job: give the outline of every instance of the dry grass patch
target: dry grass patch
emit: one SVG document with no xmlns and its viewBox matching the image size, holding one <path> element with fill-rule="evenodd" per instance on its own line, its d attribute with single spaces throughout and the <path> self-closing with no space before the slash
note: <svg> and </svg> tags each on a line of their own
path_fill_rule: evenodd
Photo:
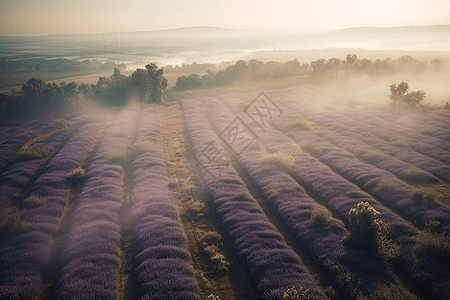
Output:
<svg viewBox="0 0 450 300">
<path fill-rule="evenodd" d="M 200 251 L 207 257 L 213 268 L 218 271 L 223 271 L 228 270 L 229 264 L 221 250 L 223 246 L 222 237 L 220 234 L 214 231 L 207 232 L 202 238 L 200 245 Z"/>
<path fill-rule="evenodd" d="M 406 137 L 400 136 L 394 140 L 390 142 L 390 144 L 396 146 L 404 148 L 409 148 L 410 146 L 410 142 L 405 138 Z"/>
<path fill-rule="evenodd" d="M 275 152 L 277 153 L 269 154 L 265 154 L 263 157 L 263 161 L 267 163 L 273 164 L 281 168 L 289 170 L 293 168 L 295 165 L 295 159 L 291 154 L 279 152 Z"/>
<path fill-rule="evenodd" d="M 322 128 L 321 126 L 314 122 L 304 119 L 295 119 L 290 122 L 291 127 L 292 126 L 298 128 L 300 128 L 314 132 L 320 131 Z"/>
<path fill-rule="evenodd" d="M 331 212 L 325 207 L 319 204 L 316 204 L 311 210 L 311 217 L 310 217 L 314 225 L 315 224 L 320 226 L 324 226 L 326 225 L 330 222 L 333 217 Z"/>
<path fill-rule="evenodd" d="M 401 172 L 402 179 L 412 183 L 437 183 L 438 179 L 431 176 L 423 170 L 413 166 Z"/>
<path fill-rule="evenodd" d="M 426 223 L 424 229 L 419 231 L 415 238 L 417 247 L 418 247 L 433 256 L 440 258 L 448 259 L 450 255 L 450 236 L 443 233 L 439 231 L 440 223 L 439 221 L 431 220 Z"/>
<path fill-rule="evenodd" d="M 247 149 L 252 150 L 261 150 L 262 148 L 262 146 L 260 142 L 256 140 L 254 141 L 249 145 Z"/>
<path fill-rule="evenodd" d="M 17 159 L 20 160 L 40 159 L 44 159 L 48 157 L 50 154 L 50 152 L 40 146 L 36 145 L 24 145 L 17 153 Z"/>
<path fill-rule="evenodd" d="M 374 148 L 370 148 L 363 156 L 366 160 L 372 161 L 374 160 L 378 161 L 383 160 L 386 158 L 386 154 L 382 151 L 378 149 Z"/>
<path fill-rule="evenodd" d="M 377 188 L 380 189 L 387 191 L 389 191 L 393 189 L 396 186 L 394 182 L 391 178 L 386 177 L 382 177 L 378 182 L 377 184 Z"/>
<path fill-rule="evenodd" d="M 307 151 L 312 152 L 314 151 L 316 146 L 316 142 L 314 141 L 305 140 L 307 141 L 301 141 L 300 146 L 302 151 Z"/>
<path fill-rule="evenodd" d="M 123 149 L 121 150 L 117 150 L 109 152 L 106 156 L 108 160 L 114 163 L 123 164 L 127 164 L 131 162 L 131 151 L 127 149 Z"/>
<path fill-rule="evenodd" d="M 80 166 L 76 168 L 75 168 L 71 171 L 68 174 L 68 178 L 72 183 L 76 185 L 81 183 L 84 179 L 86 175 L 85 170 Z"/>
<path fill-rule="evenodd" d="M 275 198 L 279 197 L 280 193 L 280 192 L 279 188 L 272 188 L 269 192 L 269 198 Z"/>
<path fill-rule="evenodd" d="M 422 201 L 429 201 L 448 206 L 450 206 L 450 184 L 446 183 L 439 183 L 439 184 L 415 186 L 412 198 L 413 200 Z"/>
<path fill-rule="evenodd" d="M 22 220 L 17 207 L 14 206 L 3 209 L 0 214 L 0 231 L 1 235 L 11 233 L 17 233 L 24 232 L 30 229 L 31 225 L 27 223 Z"/>
<path fill-rule="evenodd" d="M 416 296 L 412 294 L 408 291 L 400 287 L 401 286 L 391 285 L 382 284 L 377 286 L 376 290 L 372 291 L 368 296 L 359 295 L 356 300 L 378 300 L 382 299 L 391 300 L 406 300 L 404 299 L 413 300 L 420 300 Z"/>
<path fill-rule="evenodd" d="M 45 197 L 36 195 L 31 195 L 31 196 L 26 198 L 24 202 L 22 204 L 23 206 L 32 208 L 34 207 L 38 207 L 46 203 L 46 201 L 47 201 Z"/>
<path fill-rule="evenodd" d="M 310 291 L 309 289 L 302 287 L 291 286 L 293 287 L 289 288 L 283 293 L 282 298 L 284 300 L 311 300 L 316 299 L 311 296 Z"/>
</svg>

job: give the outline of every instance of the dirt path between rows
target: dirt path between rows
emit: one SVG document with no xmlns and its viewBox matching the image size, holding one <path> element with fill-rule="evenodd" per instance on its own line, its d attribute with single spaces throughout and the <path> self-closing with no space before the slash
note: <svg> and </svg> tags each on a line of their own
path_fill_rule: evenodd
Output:
<svg viewBox="0 0 450 300">
<path fill-rule="evenodd" d="M 225 249 L 219 249 L 224 258 L 221 265 L 228 265 L 227 270 L 221 269 L 205 254 L 205 242 L 209 237 L 219 235 L 218 225 L 214 213 L 209 211 L 201 195 L 201 185 L 196 173 L 193 155 L 188 146 L 184 131 L 184 123 L 179 103 L 174 103 L 161 107 L 161 114 L 163 118 L 161 133 L 167 165 L 169 179 L 169 190 L 176 203 L 180 220 L 188 239 L 188 247 L 191 254 L 191 262 L 194 268 L 194 273 L 199 283 L 200 289 L 200 298 L 205 299 L 211 294 L 219 296 L 221 300 L 244 299 L 253 299 L 248 294 L 245 283 L 242 279 L 240 267 L 232 255 Z"/>
</svg>

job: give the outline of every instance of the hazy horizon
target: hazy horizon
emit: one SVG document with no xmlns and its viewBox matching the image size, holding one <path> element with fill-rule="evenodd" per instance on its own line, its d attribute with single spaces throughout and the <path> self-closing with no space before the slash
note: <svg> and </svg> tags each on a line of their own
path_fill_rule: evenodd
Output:
<svg viewBox="0 0 450 300">
<path fill-rule="evenodd" d="M 205 26 L 234 29 L 290 32 L 301 33 L 316 33 L 356 27 L 385 27 L 441 25 L 450 24 L 450 1 L 435 1 L 432 6 L 428 1 L 420 0 L 413 3 L 405 0 L 381 1 L 376 2 L 370 1 L 345 0 L 339 2 L 324 0 L 314 2 L 282 0 L 274 1 L 239 0 L 205 2 L 197 0 L 186 2 L 175 0 L 162 2 L 136 1 L 132 5 L 127 1 L 122 0 L 111 3 L 105 0 L 93 1 L 82 0 L 75 2 L 50 0 L 43 3 L 39 3 L 22 0 L 0 0 L 0 36 L 32 36 L 74 34 L 96 34 L 116 32 L 135 32 L 173 29 L 186 27 Z"/>
</svg>

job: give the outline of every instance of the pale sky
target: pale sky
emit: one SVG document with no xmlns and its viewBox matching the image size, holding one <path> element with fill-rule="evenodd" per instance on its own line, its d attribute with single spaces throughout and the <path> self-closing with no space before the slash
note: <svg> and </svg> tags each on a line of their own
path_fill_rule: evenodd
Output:
<svg viewBox="0 0 450 300">
<path fill-rule="evenodd" d="M 188 1 L 176 0 L 161 0 L 157 1 L 141 0 L 69 0 L 0 0 L 0 35 L 36 35 L 144 31 L 194 26 L 211 26 L 238 29 L 251 29 L 293 31 L 302 33 L 335 30 L 352 27 L 371 26 L 387 27 L 392 26 L 412 26 L 450 24 L 450 0 L 381 0 L 377 1 L 351 0 L 195 0 Z"/>
</svg>

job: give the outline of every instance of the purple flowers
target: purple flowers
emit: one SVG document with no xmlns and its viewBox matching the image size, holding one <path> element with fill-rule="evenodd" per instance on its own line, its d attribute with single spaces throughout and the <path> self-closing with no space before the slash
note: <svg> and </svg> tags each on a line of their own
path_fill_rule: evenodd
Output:
<svg viewBox="0 0 450 300">
<path fill-rule="evenodd" d="M 325 297 L 315 281 L 307 271 L 298 256 L 286 243 L 281 235 L 269 221 L 260 207 L 255 201 L 238 175 L 230 166 L 211 166 L 220 169 L 220 176 L 216 177 L 210 176 L 208 161 L 202 158 L 201 151 L 212 142 L 219 148 L 221 147 L 208 125 L 205 117 L 193 101 L 184 101 L 182 104 L 188 131 L 194 151 L 199 160 L 201 173 L 206 184 L 207 189 L 217 213 L 237 252 L 239 257 L 262 298 L 267 299 L 279 298 L 286 289 L 293 286 L 300 286 L 310 289 L 313 294 L 320 297 Z"/>
</svg>

